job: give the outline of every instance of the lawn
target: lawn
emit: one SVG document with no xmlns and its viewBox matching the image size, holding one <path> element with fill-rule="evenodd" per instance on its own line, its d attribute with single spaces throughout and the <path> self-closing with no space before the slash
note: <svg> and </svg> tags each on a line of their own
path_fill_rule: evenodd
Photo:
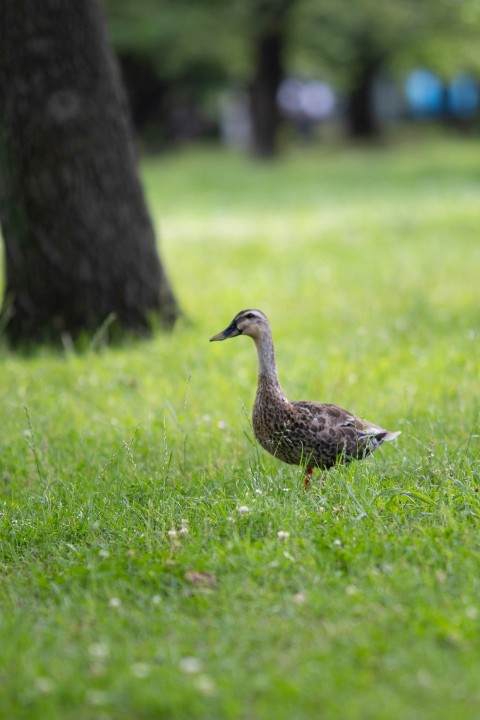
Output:
<svg viewBox="0 0 480 720">
<path fill-rule="evenodd" d="M 0 461 L 0 717 L 34 720 L 306 720 L 476 720 L 480 715 L 480 406 L 479 397 L 480 141 L 415 138 L 382 149 L 308 148 L 289 152 L 278 164 L 256 165 L 241 156 L 198 148 L 145 162 L 143 174 L 152 212 L 159 229 L 161 254 L 185 313 L 174 332 L 145 342 L 81 353 L 42 351 L 24 358 L 1 348 Z M 281 381 L 290 398 L 332 401 L 403 434 L 366 461 L 335 469 L 304 492 L 301 471 L 267 456 L 253 441 L 249 415 L 256 385 L 256 356 L 248 337 L 210 345 L 207 338 L 226 327 L 236 312 L 246 307 L 260 307 L 271 317 Z"/>
</svg>

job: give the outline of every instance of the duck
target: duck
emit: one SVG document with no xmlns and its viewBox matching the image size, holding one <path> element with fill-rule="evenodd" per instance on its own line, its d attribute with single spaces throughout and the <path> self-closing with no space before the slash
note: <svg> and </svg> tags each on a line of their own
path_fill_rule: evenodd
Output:
<svg viewBox="0 0 480 720">
<path fill-rule="evenodd" d="M 279 381 L 270 322 L 266 315 L 258 309 L 246 309 L 237 313 L 226 329 L 212 336 L 209 342 L 222 341 L 242 335 L 251 337 L 255 343 L 258 359 L 258 382 L 252 414 L 253 433 L 260 445 L 273 456 L 286 463 L 303 467 L 305 472 L 304 485 L 308 486 L 314 470 L 326 471 L 336 465 L 349 463 L 354 460 L 364 459 L 386 442 L 394 441 L 402 431 L 390 431 L 376 424 L 371 423 L 334 404 L 309 401 L 289 401 Z"/>
</svg>

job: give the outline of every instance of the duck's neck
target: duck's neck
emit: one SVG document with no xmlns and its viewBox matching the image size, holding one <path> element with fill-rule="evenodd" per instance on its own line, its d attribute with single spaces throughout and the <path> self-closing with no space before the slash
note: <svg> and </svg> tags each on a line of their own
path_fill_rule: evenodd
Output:
<svg viewBox="0 0 480 720">
<path fill-rule="evenodd" d="M 262 385 L 267 385 L 270 390 L 273 390 L 286 399 L 284 392 L 280 384 L 277 371 L 274 348 L 272 337 L 270 332 L 263 332 L 260 337 L 254 339 L 257 351 L 258 359 L 258 385 L 259 391 Z"/>
</svg>

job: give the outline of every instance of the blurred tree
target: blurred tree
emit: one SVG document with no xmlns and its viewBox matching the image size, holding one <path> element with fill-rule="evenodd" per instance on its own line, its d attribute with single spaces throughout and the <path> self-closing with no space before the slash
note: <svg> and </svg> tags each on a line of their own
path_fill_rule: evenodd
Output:
<svg viewBox="0 0 480 720">
<path fill-rule="evenodd" d="M 7 335 L 13 343 L 57 339 L 65 334 L 74 337 L 83 331 L 93 331 L 113 313 L 120 329 L 146 334 L 155 316 L 170 326 L 177 316 L 177 304 L 156 252 L 154 231 L 146 207 L 138 176 L 122 89 L 105 31 L 104 20 L 98 0 L 39 2 L 35 0 L 17 0 L 1 4 L 0 29 L 0 215 L 6 252 L 6 290 L 2 314 Z"/>
<path fill-rule="evenodd" d="M 175 3 L 159 3 L 155 0 L 139 0 L 134 4 L 126 0 L 106 0 L 111 36 L 125 67 L 125 59 L 134 56 L 138 59 L 148 57 L 160 83 L 167 88 L 170 101 L 187 92 L 196 96 L 197 103 L 202 104 L 212 91 L 217 92 L 230 84 L 245 86 L 249 89 L 252 132 L 252 149 L 258 157 L 270 157 L 276 153 L 279 118 L 276 100 L 278 87 L 284 75 L 284 55 L 291 9 L 297 0 L 235 0 L 228 4 L 215 0 L 179 0 Z"/>
<path fill-rule="evenodd" d="M 136 127 L 144 138 L 155 146 L 166 142 L 170 143 L 180 139 L 194 138 L 204 133 L 214 123 L 209 119 L 217 116 L 216 96 L 228 82 L 235 54 L 235 44 L 228 48 L 228 35 L 222 25 L 223 7 L 219 0 L 178 0 L 174 2 L 160 2 L 156 0 L 105 0 L 110 35 L 118 55 L 129 98 Z"/>
<path fill-rule="evenodd" d="M 414 62 L 425 62 L 434 67 L 457 69 L 461 56 L 469 67 L 474 54 L 478 58 L 473 31 L 478 32 L 478 3 L 474 0 L 369 0 L 231 0 L 230 4 L 215 0 L 135 0 L 106 0 L 113 40 L 123 57 L 129 53 L 149 60 L 162 84 L 169 86 L 170 96 L 186 89 L 202 102 L 211 97 L 223 86 L 232 85 L 250 90 L 253 149 L 258 156 L 269 157 L 277 152 L 279 120 L 276 104 L 278 85 L 286 73 L 326 78 L 346 97 L 347 125 L 351 136 L 368 138 L 376 135 L 380 128 L 372 103 L 372 86 L 380 70 L 410 69 Z"/>
<path fill-rule="evenodd" d="M 421 61 L 445 73 L 457 71 L 462 61 L 471 64 L 472 54 L 468 47 L 479 32 L 475 22 L 475 0 L 466 0 L 460 4 L 455 0 L 394 0 L 390 2 L 378 0 L 300 0 L 293 30 L 294 65 L 311 67 L 316 63 L 325 69 L 337 87 L 343 88 L 347 98 L 347 125 L 352 138 L 375 138 L 380 128 L 373 106 L 373 83 L 381 69 L 404 70 Z"/>
<path fill-rule="evenodd" d="M 250 3 L 250 21 L 247 26 L 252 28 L 252 50 L 253 56 L 251 90 L 252 145 L 254 153 L 261 158 L 271 157 L 277 154 L 279 115 L 277 101 L 278 88 L 285 75 L 284 64 L 285 47 L 291 10 L 295 0 L 258 0 Z"/>
</svg>

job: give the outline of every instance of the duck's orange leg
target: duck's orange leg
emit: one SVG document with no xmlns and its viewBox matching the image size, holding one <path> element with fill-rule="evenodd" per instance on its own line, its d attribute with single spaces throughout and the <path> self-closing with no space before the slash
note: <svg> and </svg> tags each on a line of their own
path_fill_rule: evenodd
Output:
<svg viewBox="0 0 480 720">
<path fill-rule="evenodd" d="M 304 488 L 307 489 L 310 483 L 310 481 L 313 471 L 313 467 L 307 467 L 305 471 L 304 484 Z"/>
</svg>

